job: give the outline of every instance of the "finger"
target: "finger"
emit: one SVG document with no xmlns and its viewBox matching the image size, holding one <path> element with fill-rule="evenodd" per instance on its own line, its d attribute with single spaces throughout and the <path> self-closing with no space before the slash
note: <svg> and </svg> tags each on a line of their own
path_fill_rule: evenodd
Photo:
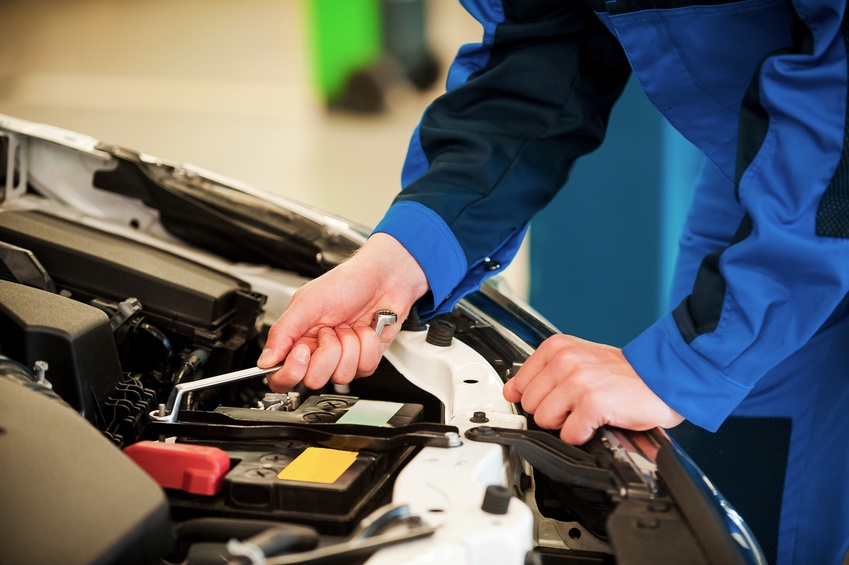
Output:
<svg viewBox="0 0 849 565">
<path fill-rule="evenodd" d="M 517 386 L 515 382 L 515 376 L 505 383 L 502 393 L 504 398 L 509 402 L 514 403 L 520 402 L 522 397 L 522 393 L 517 390 Z"/>
<path fill-rule="evenodd" d="M 543 359 L 543 355 L 538 355 L 539 349 L 528 358 L 519 370 L 516 375 L 507 382 L 503 390 L 503 395 L 508 402 L 519 402 L 524 400 L 524 396 L 526 392 L 538 375 L 545 367 L 545 363 Z"/>
<path fill-rule="evenodd" d="M 503 391 L 503 396 L 510 402 L 519 402 L 522 398 L 527 387 L 539 371 L 544 365 L 539 358 L 536 358 L 537 353 L 533 353 L 525 362 L 516 374 L 505 385 Z"/>
<path fill-rule="evenodd" d="M 517 373 L 505 386 L 504 394 L 506 399 L 511 402 L 517 402 L 522 399 L 526 389 L 536 377 L 550 362 L 553 357 L 563 348 L 571 345 L 570 336 L 558 335 L 547 338 L 525 362 Z"/>
<path fill-rule="evenodd" d="M 402 326 L 399 322 L 394 324 L 385 326 L 381 332 L 378 337 L 378 341 L 385 346 L 388 346 L 395 338 L 400 333 Z M 403 317 L 399 314 L 398 319 L 403 319 Z"/>
<path fill-rule="evenodd" d="M 283 360 L 300 337 L 307 334 L 311 328 L 306 319 L 293 307 L 285 311 L 269 330 L 264 348 L 257 362 L 258 366 L 262 368 L 271 367 Z"/>
<path fill-rule="evenodd" d="M 301 381 L 306 373 L 310 359 L 310 347 L 305 343 L 300 343 L 294 347 L 286 359 L 281 369 L 268 377 L 269 386 L 274 392 L 283 393 L 287 392 Z"/>
<path fill-rule="evenodd" d="M 269 368 L 279 363 L 279 362 L 282 357 L 286 353 L 287 347 L 283 346 L 275 347 L 268 344 L 262 351 L 256 363 L 259 368 Z"/>
<path fill-rule="evenodd" d="M 562 387 L 557 387 L 542 399 L 533 413 L 533 418 L 536 424 L 541 428 L 554 430 L 562 428 L 574 406 L 572 400 L 569 396 L 568 391 Z"/>
<path fill-rule="evenodd" d="M 315 282 L 314 280 L 307 283 L 298 290 L 289 302 L 281 316 L 275 322 L 269 330 L 266 340 L 266 344 L 257 362 L 259 367 L 270 367 L 278 363 L 285 358 L 291 349 L 298 341 L 300 337 L 311 333 L 315 335 L 314 331 L 315 325 L 315 313 L 304 301 L 297 299 Z"/>
<path fill-rule="evenodd" d="M 335 371 L 341 358 L 342 351 L 342 347 L 334 329 L 327 327 L 319 329 L 318 336 L 318 346 L 312 354 L 307 372 L 303 379 L 304 386 L 315 391 L 325 385 Z"/>
<path fill-rule="evenodd" d="M 341 384 L 347 384 L 351 382 L 356 375 L 358 362 L 360 355 L 360 343 L 358 335 L 348 324 L 335 327 L 336 334 L 340 342 L 341 348 L 341 355 L 336 369 L 331 378 L 334 383 Z"/>
<path fill-rule="evenodd" d="M 361 324 L 356 324 L 353 328 L 359 338 L 360 346 L 359 357 L 357 367 L 356 376 L 361 377 L 371 375 L 376 369 L 382 356 L 383 350 L 379 337 L 369 325 Z"/>
<path fill-rule="evenodd" d="M 554 391 L 558 384 L 556 376 L 550 369 L 544 368 L 541 372 L 534 376 L 528 384 L 521 398 L 521 405 L 529 413 L 536 414 L 541 403 Z"/>
<path fill-rule="evenodd" d="M 602 426 L 605 422 L 597 420 L 594 414 L 586 410 L 578 409 L 568 415 L 559 435 L 564 442 L 574 445 L 582 445 L 591 439 L 598 428 Z"/>
</svg>

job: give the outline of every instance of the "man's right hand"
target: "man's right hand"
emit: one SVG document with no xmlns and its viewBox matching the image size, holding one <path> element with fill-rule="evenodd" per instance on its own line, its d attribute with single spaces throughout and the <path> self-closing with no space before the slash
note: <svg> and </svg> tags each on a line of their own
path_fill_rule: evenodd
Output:
<svg viewBox="0 0 849 565">
<path fill-rule="evenodd" d="M 268 378 L 270 387 L 277 392 L 286 392 L 300 382 L 312 389 L 322 388 L 329 380 L 339 384 L 349 383 L 354 377 L 370 375 L 376 369 L 384 350 L 400 330 L 400 324 L 386 327 L 379 337 L 370 326 L 374 312 L 383 309 L 393 310 L 403 321 L 416 300 L 428 291 L 426 276 L 417 262 L 396 239 L 378 232 L 351 258 L 332 270 L 305 285 L 295 293 L 285 311 L 270 329 L 266 346 L 256 364 L 263 368 L 272 367 L 285 359 L 283 367 Z"/>
</svg>

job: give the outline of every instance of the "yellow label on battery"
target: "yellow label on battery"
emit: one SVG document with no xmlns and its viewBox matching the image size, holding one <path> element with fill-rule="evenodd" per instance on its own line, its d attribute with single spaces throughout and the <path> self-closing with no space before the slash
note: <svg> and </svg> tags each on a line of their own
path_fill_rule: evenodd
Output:
<svg viewBox="0 0 849 565">
<path fill-rule="evenodd" d="M 328 484 L 334 483 L 356 460 L 357 452 L 345 451 L 323 448 L 309 447 L 296 458 L 277 475 L 279 479 Z"/>
</svg>

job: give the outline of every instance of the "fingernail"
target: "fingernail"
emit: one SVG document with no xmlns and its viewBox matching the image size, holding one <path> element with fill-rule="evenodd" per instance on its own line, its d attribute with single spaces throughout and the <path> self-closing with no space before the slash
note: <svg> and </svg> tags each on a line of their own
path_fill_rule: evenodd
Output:
<svg viewBox="0 0 849 565">
<path fill-rule="evenodd" d="M 292 354 L 295 360 L 301 363 L 305 363 L 309 361 L 310 351 L 308 346 L 303 344 L 296 347 L 292 352 Z"/>
<path fill-rule="evenodd" d="M 261 366 L 268 363 L 272 357 L 273 352 L 272 352 L 271 348 L 264 348 L 260 356 L 257 361 L 257 366 Z"/>
</svg>

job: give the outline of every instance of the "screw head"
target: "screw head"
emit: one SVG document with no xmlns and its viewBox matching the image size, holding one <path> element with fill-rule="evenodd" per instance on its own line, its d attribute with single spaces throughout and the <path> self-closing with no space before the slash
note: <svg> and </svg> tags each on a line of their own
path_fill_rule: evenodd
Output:
<svg viewBox="0 0 849 565">
<path fill-rule="evenodd" d="M 482 411 L 475 411 L 470 419 L 470 422 L 475 423 L 482 423 L 489 422 L 489 418 L 486 416 L 486 412 Z"/>
</svg>

